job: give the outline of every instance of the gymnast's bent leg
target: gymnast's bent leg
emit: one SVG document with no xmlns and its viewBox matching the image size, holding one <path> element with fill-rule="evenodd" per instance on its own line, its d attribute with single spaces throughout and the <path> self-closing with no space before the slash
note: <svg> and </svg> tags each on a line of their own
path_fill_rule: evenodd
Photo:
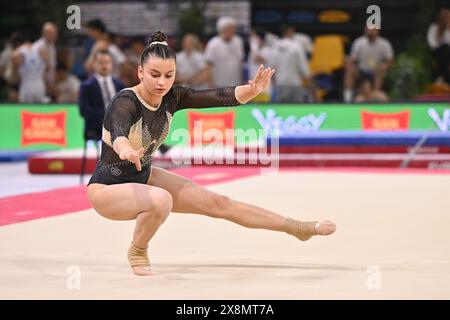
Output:
<svg viewBox="0 0 450 320">
<path fill-rule="evenodd" d="M 133 240 L 128 251 L 128 259 L 134 273 L 138 275 L 149 275 L 153 274 L 150 268 L 150 263 L 147 253 L 148 243 L 160 226 L 166 219 L 172 208 L 172 198 L 169 192 L 160 188 L 143 184 L 131 183 L 108 185 L 94 183 L 88 186 L 88 196 L 95 210 L 101 215 L 106 218 L 114 220 L 131 220 L 135 219 L 136 223 L 133 235 Z"/>
<path fill-rule="evenodd" d="M 148 182 L 150 185 L 158 187 L 168 191 L 171 195 L 173 200 L 173 212 L 182 213 L 191 213 L 204 215 L 215 218 L 222 218 L 248 228 L 256 228 L 284 232 L 292 235 L 303 241 L 310 239 L 313 235 L 327 235 L 331 234 L 335 231 L 336 227 L 334 223 L 330 221 L 301 221 L 290 218 L 283 217 L 283 216 L 260 207 L 234 200 L 206 189 L 183 177 L 163 169 L 154 166 Z"/>
</svg>

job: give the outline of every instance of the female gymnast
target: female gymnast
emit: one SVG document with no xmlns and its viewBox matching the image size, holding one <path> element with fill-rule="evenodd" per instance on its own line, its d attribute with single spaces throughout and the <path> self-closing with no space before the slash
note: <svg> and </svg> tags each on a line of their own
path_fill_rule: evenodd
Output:
<svg viewBox="0 0 450 320">
<path fill-rule="evenodd" d="M 248 84 L 233 87 L 196 91 L 182 86 L 173 86 L 176 70 L 175 52 L 167 45 L 167 37 L 159 31 L 153 34 L 149 43 L 142 53 L 138 70 L 140 84 L 116 93 L 106 112 L 103 125 L 101 157 L 88 184 L 88 197 L 94 209 L 103 217 L 114 220 L 136 220 L 133 236 L 128 252 L 128 260 L 135 275 L 152 275 L 147 250 L 149 241 L 171 212 L 199 214 L 215 218 L 225 219 L 248 228 L 257 228 L 289 233 L 304 242 L 315 235 L 329 235 L 335 231 L 335 224 L 330 221 L 301 221 L 284 217 L 278 214 L 253 205 L 234 200 L 206 189 L 181 176 L 151 165 L 152 155 L 166 138 L 173 114 L 181 109 L 226 106 L 237 106 L 248 102 L 268 87 L 275 70 L 261 66 L 254 78 Z"/>
</svg>

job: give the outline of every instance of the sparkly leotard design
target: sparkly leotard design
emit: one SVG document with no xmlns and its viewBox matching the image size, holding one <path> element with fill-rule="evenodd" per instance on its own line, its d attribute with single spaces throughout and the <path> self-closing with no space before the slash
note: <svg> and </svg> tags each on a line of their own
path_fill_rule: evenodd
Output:
<svg viewBox="0 0 450 320">
<path fill-rule="evenodd" d="M 129 88 L 123 90 L 116 94 L 106 111 L 103 125 L 101 157 L 88 184 L 99 183 L 108 185 L 132 182 L 146 184 L 151 173 L 151 164 L 153 154 L 164 141 L 168 134 L 172 118 L 175 112 L 187 108 L 202 108 L 224 106 L 236 106 L 240 104 L 235 97 L 235 87 L 230 87 L 198 91 L 180 86 L 174 86 L 163 98 L 160 105 L 156 108 L 150 106 L 133 90 Z M 118 154 L 113 149 L 113 142 L 120 136 L 127 137 L 133 149 L 138 150 L 143 146 L 145 153 L 141 159 L 142 171 L 137 171 L 134 163 L 120 159 Z"/>
</svg>

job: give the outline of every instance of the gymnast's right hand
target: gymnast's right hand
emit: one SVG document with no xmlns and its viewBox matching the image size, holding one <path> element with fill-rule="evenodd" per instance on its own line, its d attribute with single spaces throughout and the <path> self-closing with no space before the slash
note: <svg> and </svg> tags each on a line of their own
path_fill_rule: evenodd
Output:
<svg viewBox="0 0 450 320">
<path fill-rule="evenodd" d="M 145 150 L 144 148 L 140 148 L 140 149 L 136 151 L 137 150 L 131 149 L 125 150 L 119 154 L 120 159 L 123 160 L 127 160 L 135 164 L 136 167 L 138 171 L 141 171 L 142 169 L 140 158 L 143 157 Z"/>
</svg>

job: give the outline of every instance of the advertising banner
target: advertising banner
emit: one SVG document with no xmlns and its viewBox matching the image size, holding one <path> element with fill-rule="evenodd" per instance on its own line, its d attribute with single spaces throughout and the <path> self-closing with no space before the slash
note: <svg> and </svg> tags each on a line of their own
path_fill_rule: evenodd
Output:
<svg viewBox="0 0 450 320">
<path fill-rule="evenodd" d="M 50 113 L 35 113 L 27 111 L 21 111 L 21 118 L 22 127 L 21 138 L 21 146 L 25 147 L 34 144 L 53 144 L 62 147 L 66 147 L 66 116 L 67 112 L 65 111 Z"/>
<path fill-rule="evenodd" d="M 167 144 L 190 144 L 194 142 L 194 138 L 203 143 L 220 142 L 224 139 L 229 139 L 230 133 L 236 144 L 253 143 L 265 138 L 267 131 L 277 130 L 281 136 L 302 136 L 311 132 L 328 131 L 353 131 L 357 132 L 368 131 L 427 131 L 450 132 L 450 105 L 445 103 L 403 103 L 401 104 L 300 104 L 296 105 L 280 104 L 249 104 L 237 107 L 229 107 L 181 110 L 174 115 L 170 132 L 166 141 Z M 79 114 L 78 105 L 0 105 L 0 150 L 34 149 L 39 150 L 65 149 L 81 148 L 83 144 L 83 120 Z M 180 136 L 189 137 L 180 140 Z"/>
</svg>

